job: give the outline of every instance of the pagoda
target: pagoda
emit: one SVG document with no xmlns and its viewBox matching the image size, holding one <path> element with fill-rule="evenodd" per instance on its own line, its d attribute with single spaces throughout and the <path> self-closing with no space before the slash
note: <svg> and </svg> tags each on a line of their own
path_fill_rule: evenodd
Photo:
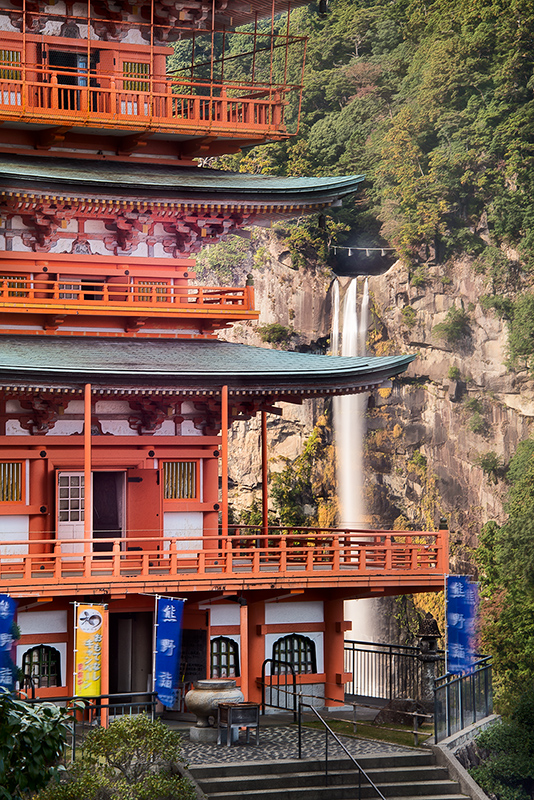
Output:
<svg viewBox="0 0 534 800">
<path fill-rule="evenodd" d="M 27 689 L 44 698 L 73 695 L 75 671 L 73 601 L 104 604 L 108 613 L 103 641 L 102 694 L 132 695 L 151 691 L 155 595 L 185 598 L 182 689 L 200 677 L 235 677 L 247 699 L 258 700 L 263 663 L 272 657 L 291 662 L 298 684 L 330 706 L 343 701 L 343 601 L 352 598 L 440 590 L 447 567 L 446 533 L 273 528 L 267 522 L 266 418 L 284 403 L 369 391 L 406 369 L 412 357 L 352 358 L 283 352 L 224 342 L 219 333 L 236 321 L 257 320 L 253 286 L 211 287 L 195 285 L 195 253 L 250 226 L 322 211 L 357 190 L 363 176 L 292 178 L 236 174 L 198 167 L 199 160 L 286 138 L 298 131 L 305 39 L 290 28 L 290 12 L 300 3 L 278 0 L 90 0 L 0 0 L 0 451 L 0 591 L 18 600 L 17 660 Z M 229 430 L 233 422 L 256 415 L 262 417 L 263 523 L 254 529 L 228 523 Z"/>
</svg>

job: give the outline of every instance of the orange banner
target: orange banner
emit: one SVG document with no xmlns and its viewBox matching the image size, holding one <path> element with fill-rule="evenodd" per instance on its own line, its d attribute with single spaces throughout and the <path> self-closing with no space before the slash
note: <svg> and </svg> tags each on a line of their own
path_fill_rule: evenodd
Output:
<svg viewBox="0 0 534 800">
<path fill-rule="evenodd" d="M 75 604 L 76 609 L 75 682 L 74 694 L 78 696 L 99 696 L 101 692 L 102 642 L 105 616 L 107 612 L 105 605 Z"/>
</svg>

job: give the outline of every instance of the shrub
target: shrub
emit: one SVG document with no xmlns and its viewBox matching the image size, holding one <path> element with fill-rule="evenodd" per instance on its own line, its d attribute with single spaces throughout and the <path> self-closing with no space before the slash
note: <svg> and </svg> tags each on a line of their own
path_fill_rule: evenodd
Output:
<svg viewBox="0 0 534 800">
<path fill-rule="evenodd" d="M 410 328 L 414 327 L 416 320 L 416 311 L 410 306 L 406 306 L 402 308 L 401 314 L 405 325 Z"/>
<path fill-rule="evenodd" d="M 474 433 L 481 434 L 485 432 L 487 426 L 483 416 L 477 411 L 471 417 L 468 424 L 469 429 Z"/>
<path fill-rule="evenodd" d="M 58 775 L 59 760 L 63 754 L 71 720 L 69 712 L 50 703 L 29 704 L 16 698 L 2 690 L 0 697 L 0 800 L 17 800 L 28 793 L 38 791 Z"/>
<path fill-rule="evenodd" d="M 495 451 L 488 451 L 488 452 L 477 457 L 474 464 L 477 464 L 488 477 L 491 480 L 495 483 L 497 482 L 497 478 L 503 473 L 503 465 L 502 461 L 498 456 Z"/>
<path fill-rule="evenodd" d="M 423 268 L 419 267 L 414 272 L 411 276 L 410 281 L 411 285 L 417 288 L 420 288 L 424 286 L 426 282 L 426 277 Z"/>
<path fill-rule="evenodd" d="M 280 344 L 287 345 L 293 333 L 290 329 L 278 323 L 273 323 L 256 328 L 259 334 L 262 342 L 273 344 Z"/>
<path fill-rule="evenodd" d="M 465 409 L 473 413 L 483 413 L 483 407 L 482 403 L 479 398 L 472 397 L 465 400 L 464 405 Z"/>
<path fill-rule="evenodd" d="M 111 723 L 110 727 L 96 729 L 90 732 L 85 741 L 81 757 L 67 770 L 61 783 L 44 789 L 35 800 L 195 800 L 196 795 L 190 782 L 180 775 L 181 748 L 179 734 L 168 729 L 159 721 L 153 722 L 144 714 L 122 718 Z"/>
<path fill-rule="evenodd" d="M 476 740 L 477 746 L 485 758 L 481 765 L 470 770 L 472 776 L 486 793 L 496 796 L 499 800 L 530 800 L 534 795 L 534 704 L 532 696 L 523 695 L 517 708 L 509 720 L 492 726 L 484 731 Z"/>
<path fill-rule="evenodd" d="M 467 336 L 470 332 L 469 321 L 469 317 L 463 308 L 457 308 L 453 305 L 447 313 L 445 321 L 434 326 L 433 333 L 440 338 L 445 340 L 451 345 L 459 341 L 462 337 Z"/>
<path fill-rule="evenodd" d="M 456 366 L 450 366 L 448 371 L 447 376 L 449 380 L 457 381 L 461 380 L 461 376 L 460 369 Z"/>
</svg>

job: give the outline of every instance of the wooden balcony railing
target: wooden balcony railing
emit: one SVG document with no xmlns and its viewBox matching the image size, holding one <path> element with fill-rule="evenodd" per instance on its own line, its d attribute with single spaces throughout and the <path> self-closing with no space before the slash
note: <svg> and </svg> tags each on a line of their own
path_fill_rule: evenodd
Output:
<svg viewBox="0 0 534 800">
<path fill-rule="evenodd" d="M 0 78 L 0 119 L 44 124 L 73 126 L 83 124 L 102 129 L 149 129 L 155 132 L 174 134 L 204 135 L 210 132 L 233 138 L 248 136 L 261 137 L 268 134 L 280 138 L 290 135 L 286 129 L 284 115 L 288 94 L 292 92 L 300 93 L 301 86 L 260 86 L 234 85 L 228 93 L 225 87 L 199 81 L 182 81 L 166 78 L 135 81 L 126 79 L 121 75 L 106 77 L 66 70 L 59 71 L 48 68 L 33 68 L 24 81 L 23 70 L 19 70 L 20 79 Z"/>
<path fill-rule="evenodd" d="M 81 539 L 44 539 L 27 542 L 3 540 L 0 549 L 0 592 L 16 591 L 31 594 L 69 595 L 78 587 L 93 588 L 114 592 L 139 586 L 151 587 L 179 585 L 181 589 L 226 589 L 235 586 L 254 588 L 279 586 L 338 587 L 400 586 L 404 583 L 412 587 L 440 588 L 448 565 L 446 532 L 408 533 L 404 532 L 319 530 L 308 528 L 270 528 L 266 536 L 256 528 L 236 528 L 227 536 L 204 537 L 201 549 L 198 539 L 151 536 L 85 540 Z"/>
<path fill-rule="evenodd" d="M 188 287 L 182 280 L 174 283 L 172 279 L 159 279 L 153 274 L 146 280 L 113 278 L 113 282 L 95 279 L 81 281 L 67 276 L 60 279 L 47 280 L 12 275 L 0 277 L 0 307 L 11 312 L 27 313 L 33 310 L 50 314 L 65 313 L 137 316 L 168 317 L 209 316 L 209 312 L 242 318 L 244 314 L 254 315 L 254 291 L 252 286 L 237 288 L 211 287 Z"/>
</svg>

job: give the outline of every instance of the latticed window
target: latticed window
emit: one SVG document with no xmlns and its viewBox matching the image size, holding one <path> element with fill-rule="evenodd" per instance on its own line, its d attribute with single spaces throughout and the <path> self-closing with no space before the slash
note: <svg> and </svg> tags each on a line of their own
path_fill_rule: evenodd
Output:
<svg viewBox="0 0 534 800">
<path fill-rule="evenodd" d="M 48 645 L 39 645 L 28 650 L 24 653 L 22 663 L 22 670 L 26 681 L 36 687 L 44 687 L 61 686 L 61 669 L 60 654 L 58 650 Z"/>
<path fill-rule="evenodd" d="M 58 480 L 58 488 L 59 522 L 80 522 L 84 520 L 84 474 L 61 474 Z"/>
<path fill-rule="evenodd" d="M 227 637 L 221 636 L 211 639 L 210 650 L 210 678 L 230 678 L 239 677 L 240 673 L 239 668 L 239 650 L 237 642 Z"/>
<path fill-rule="evenodd" d="M 21 74 L 20 65 L 21 63 L 21 51 L 5 50 L 0 50 L 0 79 L 9 80 L 21 80 Z"/>
<path fill-rule="evenodd" d="M 22 462 L 5 462 L 0 464 L 0 502 L 20 502 L 22 499 Z"/>
<path fill-rule="evenodd" d="M 168 500 L 183 499 L 195 499 L 197 496 L 197 461 L 179 461 L 177 462 L 163 462 L 163 468 L 164 490 L 164 499 Z"/>
<path fill-rule="evenodd" d="M 26 295 L 26 284 L 24 279 L 19 276 L 1 276 L 0 281 L 3 287 L 5 281 L 7 282 L 8 296 L 12 297 L 17 296 L 22 297 Z"/>
<path fill-rule="evenodd" d="M 292 634 L 281 638 L 276 641 L 273 646 L 273 660 L 282 661 L 291 664 L 295 671 L 300 674 L 313 673 L 317 673 L 315 644 L 310 638 L 300 634 Z M 283 672 L 284 670 L 283 666 L 274 664 L 273 669 L 274 673 Z"/>
<path fill-rule="evenodd" d="M 168 283 L 165 281 L 159 281 L 139 280 L 137 283 L 137 299 L 141 302 L 167 302 L 167 293 Z"/>
<path fill-rule="evenodd" d="M 123 85 L 125 91 L 143 91 L 148 92 L 150 89 L 150 82 L 145 78 L 148 78 L 150 73 L 150 66 L 148 63 L 136 62 L 123 62 L 123 73 L 124 81 Z"/>
</svg>

